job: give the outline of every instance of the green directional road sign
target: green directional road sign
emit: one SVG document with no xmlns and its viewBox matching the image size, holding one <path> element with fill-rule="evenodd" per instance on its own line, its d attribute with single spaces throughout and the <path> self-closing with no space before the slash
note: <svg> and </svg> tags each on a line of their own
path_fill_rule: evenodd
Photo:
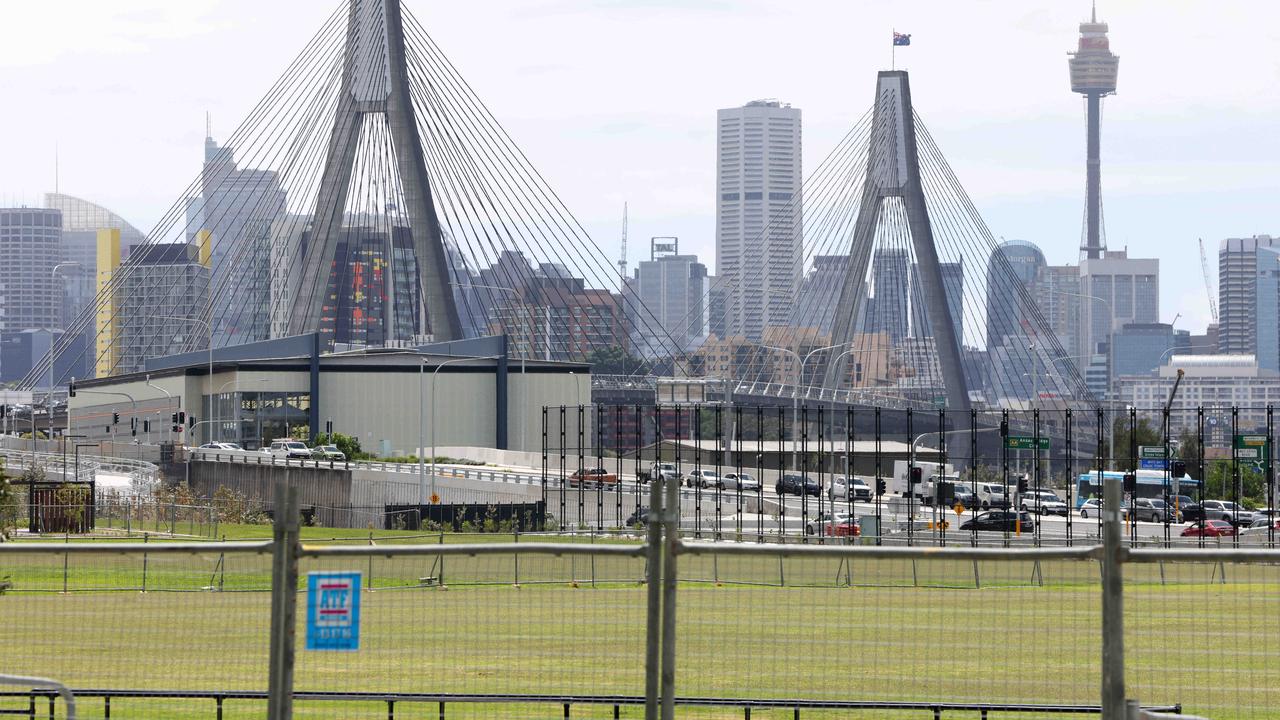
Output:
<svg viewBox="0 0 1280 720">
<path fill-rule="evenodd" d="M 1166 448 L 1163 446 L 1139 446 L 1139 459 L 1164 460 L 1166 457 Z"/>
<path fill-rule="evenodd" d="M 1032 436 L 1009 436 L 1005 438 L 1005 447 L 1008 449 L 1023 449 L 1028 450 L 1037 449 L 1036 438 Z M 1049 439 L 1045 437 L 1040 437 L 1038 447 L 1039 450 L 1049 450 L 1050 445 Z"/>
<path fill-rule="evenodd" d="M 1268 435 L 1252 434 L 1234 435 L 1234 454 L 1236 459 L 1261 461 L 1271 456 Z"/>
</svg>

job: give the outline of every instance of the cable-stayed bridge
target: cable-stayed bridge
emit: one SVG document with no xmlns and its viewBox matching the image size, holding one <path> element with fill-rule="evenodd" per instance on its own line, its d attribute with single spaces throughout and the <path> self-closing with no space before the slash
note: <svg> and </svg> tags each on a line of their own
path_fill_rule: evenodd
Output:
<svg viewBox="0 0 1280 720">
<path fill-rule="evenodd" d="M 68 338 L 88 332 L 97 339 L 83 350 L 100 376 L 138 371 L 141 355 L 183 353 L 316 332 L 326 350 L 405 346 L 505 333 L 516 356 L 577 361 L 621 355 L 630 377 L 701 375 L 732 381 L 747 396 L 844 398 L 846 402 L 958 410 L 1093 402 L 1079 374 L 1021 284 L 996 248 L 996 243 L 913 108 L 906 72 L 880 73 L 872 106 L 790 200 L 804 247 L 792 320 L 758 338 L 716 338 L 692 352 L 662 327 L 416 18 L 397 0 L 350 0 L 335 11 L 222 146 L 208 141 L 204 169 L 128 257 L 103 266 L 112 238 L 99 237 L 99 296 L 68 328 Z M 992 346 L 985 334 L 992 313 L 1019 330 Z M 994 281 L 1016 288 L 1008 302 L 988 309 L 987 286 Z M 703 297 L 702 313 L 735 289 L 723 280 Z M 50 356 L 23 381 L 28 388 L 48 381 Z M 187 264 L 187 272 L 162 275 L 156 258 Z M 142 353 L 125 350 L 138 337 L 161 338 Z M 140 313 L 137 288 L 148 288 Z"/>
</svg>

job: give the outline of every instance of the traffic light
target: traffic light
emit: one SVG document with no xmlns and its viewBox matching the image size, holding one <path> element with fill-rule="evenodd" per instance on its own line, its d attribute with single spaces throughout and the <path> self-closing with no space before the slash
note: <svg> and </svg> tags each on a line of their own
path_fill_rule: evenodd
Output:
<svg viewBox="0 0 1280 720">
<path fill-rule="evenodd" d="M 118 412 L 112 411 L 112 425 L 118 425 L 119 423 L 120 417 Z"/>
<path fill-rule="evenodd" d="M 137 436 L 137 417 L 131 417 L 130 424 L 131 432 L 131 436 Z"/>
<path fill-rule="evenodd" d="M 1137 490 L 1137 478 L 1135 473 L 1125 473 L 1123 476 L 1123 491 L 1127 493 L 1135 493 Z"/>
<path fill-rule="evenodd" d="M 1009 425 L 1007 420 L 1002 420 L 1000 424 L 1000 433 L 1002 438 L 1007 438 L 1009 433 Z"/>
<path fill-rule="evenodd" d="M 1018 477 L 1017 484 L 1017 490 L 1019 494 L 1027 492 L 1029 485 L 1027 477 L 1024 475 Z"/>
<path fill-rule="evenodd" d="M 883 479 L 876 479 L 876 495 L 879 496 L 886 494 L 887 488 L 886 481 Z"/>
<path fill-rule="evenodd" d="M 187 419 L 187 426 L 189 430 L 194 428 L 197 423 L 196 416 L 189 416 Z"/>
<path fill-rule="evenodd" d="M 181 426 L 175 423 L 171 427 L 171 432 L 174 433 L 180 433 L 181 431 Z"/>
<path fill-rule="evenodd" d="M 1174 460 L 1172 463 L 1172 469 L 1171 473 L 1173 478 L 1180 479 L 1186 477 L 1186 463 L 1182 460 Z"/>
<path fill-rule="evenodd" d="M 954 483 L 944 481 L 938 482 L 936 486 L 937 506 L 944 507 L 952 505 L 955 501 L 954 488 Z"/>
<path fill-rule="evenodd" d="M 4 404 L 0 404 L 0 420 L 2 420 L 7 416 L 8 406 Z"/>
<path fill-rule="evenodd" d="M 74 376 L 70 381 L 68 387 L 68 396 L 72 398 L 76 397 L 76 384 Z"/>
<path fill-rule="evenodd" d="M 923 469 L 919 466 L 910 468 L 910 484 L 914 485 L 919 484 L 922 482 Z"/>
<path fill-rule="evenodd" d="M 150 433 L 150 421 L 147 419 L 143 419 L 143 429 L 144 433 Z"/>
<path fill-rule="evenodd" d="M 186 419 L 185 412 L 183 411 L 178 411 L 177 416 L 177 424 L 181 424 L 185 423 Z"/>
</svg>

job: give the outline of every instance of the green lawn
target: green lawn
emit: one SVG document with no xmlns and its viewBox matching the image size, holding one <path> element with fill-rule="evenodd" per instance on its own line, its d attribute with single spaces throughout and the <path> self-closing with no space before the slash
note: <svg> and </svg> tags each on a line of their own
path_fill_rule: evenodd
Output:
<svg viewBox="0 0 1280 720">
<path fill-rule="evenodd" d="M 681 557 L 683 583 L 678 592 L 678 693 L 682 696 L 1096 704 L 1098 698 L 1100 642 L 1098 568 L 1093 563 L 978 563 L 950 562 L 791 560 Z M 355 653 L 305 652 L 300 625 L 295 682 L 297 690 L 642 695 L 646 591 L 643 560 L 522 556 L 519 571 L 509 556 L 440 557 L 304 561 L 302 571 L 354 568 L 373 578 L 374 591 L 363 594 L 362 647 Z M 62 557 L 0 557 L 15 589 L 0 598 L 0 670 L 52 676 L 78 687 L 190 689 L 265 689 L 267 677 L 268 592 L 36 592 L 62 588 Z M 1182 702 L 1188 711 L 1216 718 L 1271 718 L 1280 699 L 1280 569 L 1228 566 L 1226 584 L 1210 565 L 1172 565 L 1125 568 L 1129 692 L 1147 702 Z M 220 574 L 224 589 L 264 587 L 270 563 L 267 556 L 227 556 L 212 552 L 196 556 L 147 558 L 149 589 L 209 587 Z M 126 586 L 141 573 L 141 558 L 111 560 L 105 556 L 76 557 L 66 573 L 71 588 Z M 213 718 L 213 701 L 113 701 L 112 717 Z M 560 706 L 450 706 L 448 717 L 562 717 Z M 385 718 L 386 705 L 302 703 L 298 717 Z M 261 717 L 262 704 L 228 702 L 225 718 Z M 437 718 L 436 706 L 399 704 L 396 718 Z M 806 713 L 802 717 L 931 717 L 931 713 Z M 741 718 L 742 709 L 680 710 L 679 717 Z M 572 717 L 609 717 L 611 707 L 575 707 Z M 791 718 L 790 711 L 752 712 L 752 718 Z M 427 578 L 443 578 L 447 587 L 412 587 Z"/>
</svg>

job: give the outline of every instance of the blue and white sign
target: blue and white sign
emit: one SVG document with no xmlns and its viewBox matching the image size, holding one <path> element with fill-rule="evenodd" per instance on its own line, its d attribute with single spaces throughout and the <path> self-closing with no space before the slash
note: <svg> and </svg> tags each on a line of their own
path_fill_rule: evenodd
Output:
<svg viewBox="0 0 1280 720">
<path fill-rule="evenodd" d="M 356 651 L 359 647 L 361 572 L 310 572 L 308 576 L 306 642 L 306 650 Z"/>
<path fill-rule="evenodd" d="M 1168 469 L 1166 460 L 1162 459 L 1140 458 L 1139 461 L 1139 468 L 1146 470 L 1164 470 Z"/>
</svg>

